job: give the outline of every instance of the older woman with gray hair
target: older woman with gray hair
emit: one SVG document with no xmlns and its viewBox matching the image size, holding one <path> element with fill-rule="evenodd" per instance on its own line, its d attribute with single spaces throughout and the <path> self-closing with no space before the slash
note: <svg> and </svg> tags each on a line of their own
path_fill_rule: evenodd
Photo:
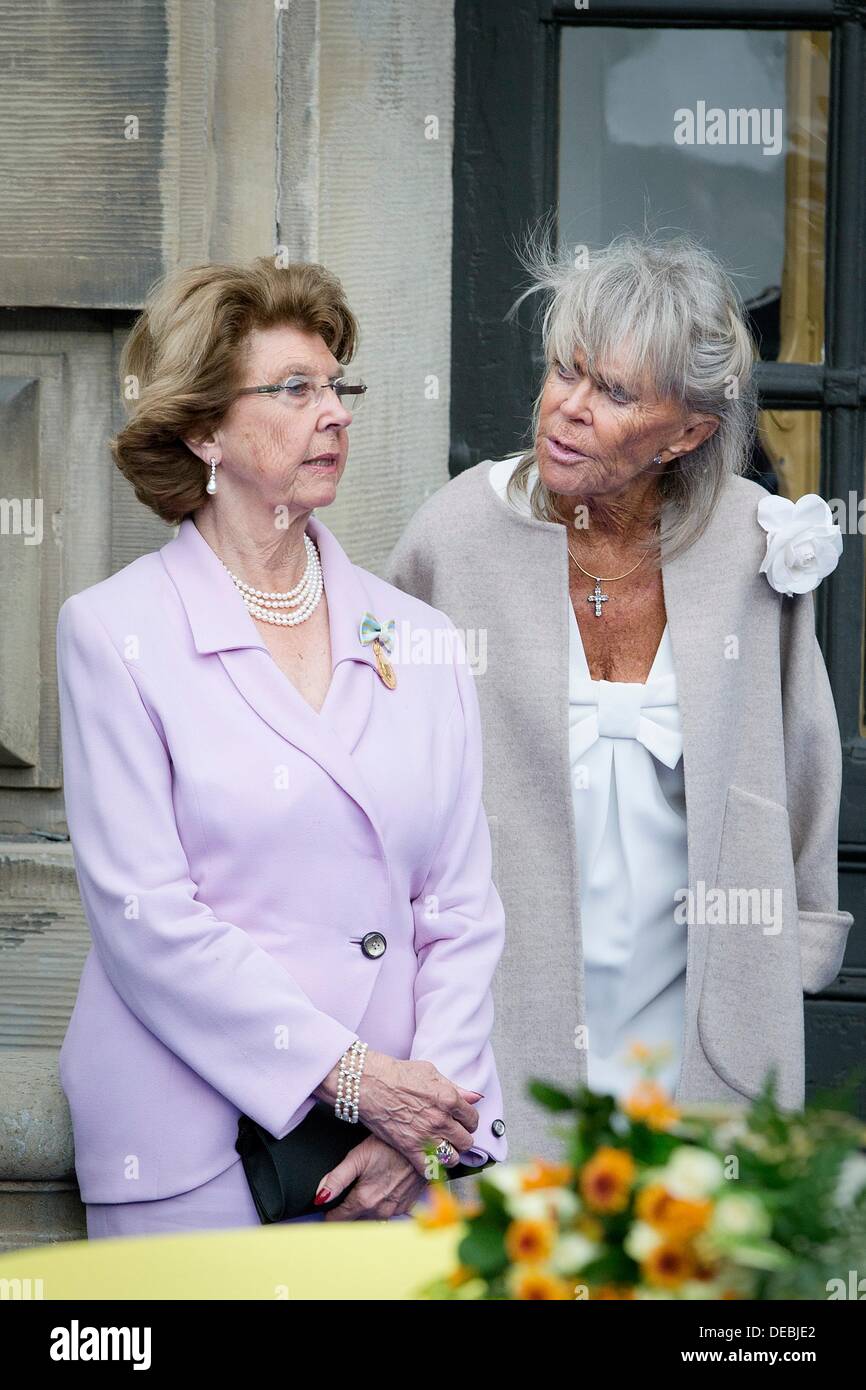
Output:
<svg viewBox="0 0 866 1390">
<path fill-rule="evenodd" d="M 755 424 L 754 350 L 738 294 L 716 258 L 693 241 L 624 237 L 591 255 L 584 269 L 542 247 L 532 258 L 533 288 L 546 294 L 543 336 L 547 372 L 535 407 L 530 447 L 517 456 L 470 467 L 425 501 L 394 550 L 387 577 L 486 641 L 486 662 L 477 679 L 485 738 L 485 804 L 493 831 L 496 881 L 506 909 L 506 947 L 495 982 L 494 1044 L 506 1095 L 512 1158 L 556 1154 L 525 1086 L 530 1077 L 627 1097 L 636 1084 L 634 1062 L 649 1050 L 656 1093 L 685 1101 L 743 1101 L 758 1094 L 772 1071 L 780 1104 L 796 1109 L 804 1100 L 804 995 L 825 989 L 841 966 L 852 915 L 838 908 L 837 848 L 842 753 L 833 697 L 815 631 L 812 589 L 837 564 L 842 541 L 827 504 L 813 494 L 793 504 L 745 477 Z"/>
</svg>

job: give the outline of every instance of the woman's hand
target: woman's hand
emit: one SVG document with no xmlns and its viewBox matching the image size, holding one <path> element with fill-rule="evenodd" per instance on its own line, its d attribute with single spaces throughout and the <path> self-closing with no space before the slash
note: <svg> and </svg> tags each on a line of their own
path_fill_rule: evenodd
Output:
<svg viewBox="0 0 866 1390">
<path fill-rule="evenodd" d="M 337 1196 L 357 1178 L 355 1185 L 340 1205 L 325 1214 L 325 1221 L 381 1220 L 405 1214 L 416 1204 L 427 1185 L 427 1180 L 419 1175 L 410 1161 L 376 1136 L 370 1135 L 348 1153 L 338 1165 L 321 1179 L 318 1191 L 330 1193 L 327 1201 Z"/>
<path fill-rule="evenodd" d="M 448 1167 L 458 1163 L 458 1155 L 473 1146 L 473 1134 L 479 1123 L 478 1112 L 471 1102 L 481 1098 L 481 1093 L 459 1087 L 445 1077 L 428 1061 L 405 1061 L 368 1049 L 360 1084 L 359 1118 L 371 1132 L 408 1159 L 417 1173 L 426 1178 L 429 1161 L 424 1146 L 448 1140 L 457 1152 Z M 320 1099 L 334 1102 L 339 1068 L 338 1063 L 313 1094 Z"/>
</svg>

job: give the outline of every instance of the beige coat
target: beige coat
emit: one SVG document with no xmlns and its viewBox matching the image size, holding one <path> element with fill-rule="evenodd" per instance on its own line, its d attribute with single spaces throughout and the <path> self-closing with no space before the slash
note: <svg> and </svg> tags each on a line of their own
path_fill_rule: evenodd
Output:
<svg viewBox="0 0 866 1390">
<path fill-rule="evenodd" d="M 756 1095 L 771 1063 L 778 1068 L 778 1096 L 785 1107 L 800 1107 L 804 1097 L 804 994 L 828 987 L 841 966 L 852 915 L 838 909 L 837 839 L 841 781 L 841 745 L 833 697 L 815 630 L 813 594 L 782 597 L 759 571 L 767 541 L 755 513 L 764 489 L 750 480 L 731 476 L 706 530 L 686 552 L 663 564 L 663 587 L 682 717 L 689 881 L 696 905 L 711 890 L 770 890 L 770 901 L 781 903 L 782 929 L 772 933 L 724 908 L 722 925 L 696 909 L 689 923 L 683 1061 L 675 1099 L 740 1101 Z M 484 630 L 487 669 L 476 676 L 485 739 L 484 796 L 494 844 L 494 876 L 506 910 L 506 946 L 494 984 L 494 1052 L 504 1093 L 510 1158 L 558 1154 L 544 1113 L 525 1094 L 531 1076 L 570 1086 L 586 1079 L 586 1055 L 576 1043 L 585 1017 L 579 887 L 568 739 L 568 574 L 565 527 L 521 515 L 492 490 L 485 461 L 449 482 L 423 503 L 393 552 L 386 576 L 391 582 L 443 610 L 461 630 Z"/>
</svg>

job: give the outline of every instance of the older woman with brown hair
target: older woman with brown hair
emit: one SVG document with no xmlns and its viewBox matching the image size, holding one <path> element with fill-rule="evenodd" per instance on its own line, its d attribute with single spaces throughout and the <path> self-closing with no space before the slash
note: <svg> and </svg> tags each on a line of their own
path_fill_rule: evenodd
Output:
<svg viewBox="0 0 866 1390">
<path fill-rule="evenodd" d="M 58 637 L 65 798 L 76 869 L 93 941 L 60 1057 L 60 1076 L 72 1112 L 77 1172 L 91 1236 L 124 1235 L 296 1219 L 367 1219 L 405 1215 L 435 1173 L 467 1174 L 506 1155 L 501 1095 L 490 1044 L 491 982 L 504 937 L 502 906 L 492 882 L 489 833 L 481 802 L 481 752 L 477 697 L 465 664 L 401 665 L 392 648 L 398 625 L 450 636 L 450 619 L 355 565 L 314 512 L 333 504 L 347 460 L 351 407 L 367 389 L 344 372 L 355 351 L 357 325 L 339 282 L 321 266 L 259 259 L 248 265 L 204 265 L 176 272 L 155 290 L 126 343 L 121 368 L 131 408 L 113 454 L 140 501 L 180 529 L 164 546 L 63 603 Z"/>
<path fill-rule="evenodd" d="M 787 502 L 744 476 L 755 424 L 754 350 L 736 290 L 715 257 L 692 241 L 623 237 L 579 265 L 542 247 L 531 263 L 534 288 L 546 296 L 543 334 L 546 368 L 526 450 L 469 468 L 422 504 L 394 552 L 388 573 L 393 582 L 447 611 L 461 629 L 486 637 L 485 669 L 477 681 L 485 733 L 485 798 L 497 848 L 495 877 L 506 908 L 507 942 L 495 983 L 495 1044 L 507 1093 L 512 1158 L 558 1152 L 542 1135 L 525 1084 L 531 1076 L 626 1097 L 634 1087 L 633 1049 L 651 1048 L 661 1092 L 682 1101 L 736 1101 L 756 1096 L 773 1068 L 782 1105 L 799 1107 L 804 1097 L 804 994 L 822 990 L 839 972 L 852 915 L 838 909 L 837 850 L 842 755 L 833 697 L 815 631 L 812 589 L 837 563 L 842 541 L 826 503 L 814 495 Z"/>
</svg>

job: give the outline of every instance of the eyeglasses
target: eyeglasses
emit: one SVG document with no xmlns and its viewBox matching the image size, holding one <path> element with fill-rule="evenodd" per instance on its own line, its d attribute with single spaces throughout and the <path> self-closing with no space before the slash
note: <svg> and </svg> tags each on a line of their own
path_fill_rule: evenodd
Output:
<svg viewBox="0 0 866 1390">
<path fill-rule="evenodd" d="M 303 409 L 309 406 L 317 407 L 320 403 L 325 389 L 333 389 L 341 405 L 351 413 L 357 410 L 368 388 L 363 382 L 350 382 L 342 378 L 320 382 L 309 376 L 296 374 L 277 384 L 241 388 L 238 394 L 272 394 L 283 393 L 283 398 L 292 409 Z"/>
</svg>

